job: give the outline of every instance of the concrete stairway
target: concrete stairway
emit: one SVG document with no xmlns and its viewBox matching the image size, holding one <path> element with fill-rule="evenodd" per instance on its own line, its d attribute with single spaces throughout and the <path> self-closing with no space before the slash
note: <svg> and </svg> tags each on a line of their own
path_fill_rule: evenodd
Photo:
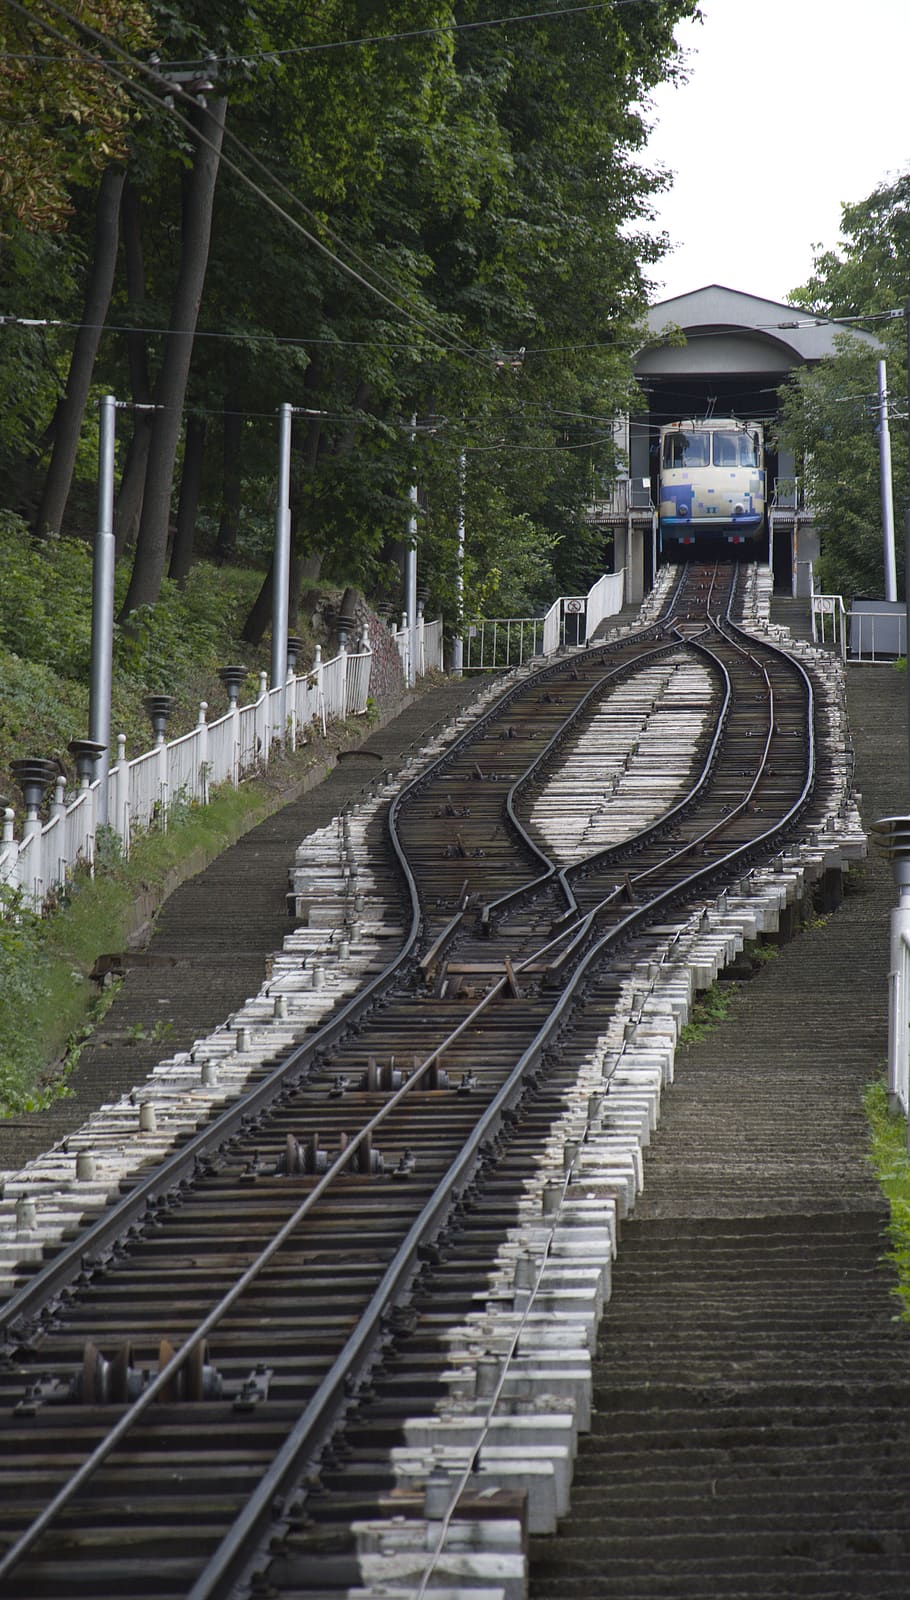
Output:
<svg viewBox="0 0 910 1600">
<path fill-rule="evenodd" d="M 677 1058 L 677 1077 L 645 1167 L 645 1194 L 623 1231 L 611 1305 L 602 1324 L 592 1434 L 582 1441 L 573 1489 L 573 1509 L 555 1538 L 533 1540 L 531 1593 L 535 1600 L 803 1600 L 839 1600 L 906 1595 L 910 1584 L 910 1331 L 899 1320 L 887 1250 L 886 1211 L 867 1164 L 862 1089 L 884 1066 L 887 1029 L 887 917 L 892 898 L 889 870 L 872 856 L 837 914 L 806 929 L 737 994 L 725 1022 Z M 904 680 L 894 673 L 851 668 L 849 692 L 865 818 L 909 809 L 904 788 Z"/>
</svg>

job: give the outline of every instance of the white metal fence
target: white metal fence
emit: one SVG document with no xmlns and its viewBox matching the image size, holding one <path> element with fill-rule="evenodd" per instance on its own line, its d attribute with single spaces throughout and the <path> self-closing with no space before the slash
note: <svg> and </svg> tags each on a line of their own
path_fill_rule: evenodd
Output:
<svg viewBox="0 0 910 1600">
<path fill-rule="evenodd" d="M 901 894 L 901 904 L 891 913 L 891 959 L 890 966 L 888 1087 L 894 1108 L 898 1107 L 906 1118 L 910 1113 L 910 915 L 906 902 L 906 894 Z"/>
<path fill-rule="evenodd" d="M 350 655 L 344 651 L 325 664 L 317 647 L 316 660 L 309 672 L 288 678 L 286 685 L 268 690 L 266 673 L 261 673 L 258 698 L 247 706 L 233 705 L 226 714 L 209 725 L 206 702 L 202 703 L 196 728 L 169 743 L 162 741 L 131 761 L 126 761 L 124 737 L 118 739 L 117 760 L 108 773 L 108 822 L 128 855 L 133 835 L 155 826 L 166 828 L 174 804 L 206 803 L 211 787 L 228 782 L 236 786 L 244 775 L 266 767 L 276 742 L 294 751 L 315 722 L 324 731 L 328 720 L 365 712 L 369 688 L 371 660 L 370 649 Z M 33 811 L 26 817 L 19 840 L 15 837 L 13 808 L 4 810 L 0 848 L 0 885 L 20 891 L 26 904 L 39 911 L 80 864 L 92 870 L 95 857 L 101 779 L 83 786 L 67 804 L 64 794 L 65 779 L 59 778 L 47 823 Z"/>
<path fill-rule="evenodd" d="M 811 599 L 811 621 L 813 642 L 832 646 L 838 649 L 843 660 L 846 656 L 846 612 L 842 596 L 835 594 L 817 594 L 813 592 Z"/>
<path fill-rule="evenodd" d="M 391 630 L 399 653 L 406 684 L 410 684 L 430 672 L 443 670 L 443 625 L 441 619 L 427 624 L 421 614 L 413 628 L 403 627 Z"/>
<path fill-rule="evenodd" d="M 602 575 L 585 596 L 560 596 L 551 606 L 543 618 L 505 618 L 479 619 L 465 631 L 465 668 L 471 670 L 497 670 L 520 665 L 538 655 L 548 656 L 563 647 L 582 644 L 592 637 L 603 620 L 619 611 L 623 603 L 625 573 L 623 568 L 618 573 Z"/>
<path fill-rule="evenodd" d="M 892 665 L 896 657 L 906 655 L 906 609 L 903 602 L 869 601 L 853 600 L 848 619 L 848 651 L 851 660 L 871 664 L 884 663 Z"/>
</svg>

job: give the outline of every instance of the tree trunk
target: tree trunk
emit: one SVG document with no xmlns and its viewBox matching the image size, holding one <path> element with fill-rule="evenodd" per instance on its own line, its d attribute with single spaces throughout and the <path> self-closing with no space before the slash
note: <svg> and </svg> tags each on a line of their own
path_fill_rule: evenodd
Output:
<svg viewBox="0 0 910 1600">
<path fill-rule="evenodd" d="M 239 401 L 233 396 L 225 396 L 223 411 L 223 462 L 222 507 L 215 549 L 216 560 L 220 564 L 231 556 L 236 546 L 241 510 L 241 472 L 240 467 L 243 419 L 240 410 Z"/>
<path fill-rule="evenodd" d="M 187 421 L 182 474 L 175 533 L 168 576 L 184 588 L 192 564 L 197 512 L 201 487 L 206 429 L 205 415 L 190 414 Z"/>
<path fill-rule="evenodd" d="M 136 410 L 133 416 L 133 430 L 116 502 L 114 523 L 115 549 L 118 556 L 136 540 L 141 513 L 152 421 L 151 413 Z M 124 188 L 121 209 L 121 218 L 130 322 L 140 324 L 145 313 L 146 287 L 140 220 L 140 205 L 138 195 L 128 179 Z M 134 406 L 148 405 L 152 399 L 146 334 L 135 326 L 126 335 L 131 394 Z"/>
<path fill-rule="evenodd" d="M 143 605 L 156 603 L 166 560 L 173 473 L 197 321 L 208 260 L 213 205 L 227 103 L 222 97 L 197 113 L 200 130 L 208 141 L 197 148 L 184 199 L 182 257 L 161 370 L 156 387 L 155 402 L 162 408 L 154 413 L 136 555 L 121 618 Z"/>
<path fill-rule="evenodd" d="M 102 330 L 110 304 L 119 238 L 119 209 L 125 174 L 108 167 L 102 175 L 97 196 L 93 257 L 83 309 L 82 325 L 76 333 L 64 397 L 57 408 L 53 448 L 40 505 L 34 523 L 34 534 L 43 539 L 59 537 L 73 476 L 81 428 Z"/>
<path fill-rule="evenodd" d="M 244 623 L 240 636 L 242 641 L 258 647 L 272 620 L 273 566 L 271 562 L 260 589 Z M 289 630 L 293 633 L 299 612 L 299 593 L 303 583 L 315 583 L 318 579 L 323 559 L 321 555 L 311 555 L 305 558 L 292 554 L 289 590 L 288 613 Z"/>
</svg>

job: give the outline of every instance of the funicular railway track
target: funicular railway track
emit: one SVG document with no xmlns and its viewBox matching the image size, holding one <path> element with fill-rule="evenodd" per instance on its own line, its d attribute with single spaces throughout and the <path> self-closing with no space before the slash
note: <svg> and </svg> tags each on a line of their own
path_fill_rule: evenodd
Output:
<svg viewBox="0 0 910 1600">
<path fill-rule="evenodd" d="M 309 1516 L 303 1478 L 361 1503 L 386 1479 L 380 1467 L 341 1467 L 369 1407 L 368 1373 L 379 1349 L 394 1398 L 379 1405 L 367 1462 L 394 1431 L 395 1394 L 436 1383 L 403 1370 L 396 1356 L 396 1336 L 411 1325 L 409 1295 L 432 1294 L 440 1326 L 466 1304 L 527 1159 L 555 1116 L 573 1040 L 601 1027 L 616 986 L 610 961 L 671 907 L 739 873 L 775 848 L 809 802 L 816 773 L 812 684 L 792 658 L 742 635 L 731 622 L 734 572 L 689 569 L 656 625 L 570 657 L 521 681 L 390 806 L 390 839 L 401 866 L 411 930 L 399 957 L 253 1091 L 123 1196 L 119 1210 L 55 1257 L 0 1310 L 7 1359 L 0 1375 L 4 1489 L 0 1593 L 27 1596 L 203 1596 L 233 1593 L 263 1561 L 264 1540 Z M 611 691 L 650 665 L 695 659 L 711 681 L 714 713 L 695 738 L 686 784 L 657 822 L 565 866 L 551 858 L 532 820 L 536 798 Z M 353 1401 L 351 1442 L 320 1455 Z M 460 1243 L 449 1265 L 442 1241 L 458 1226 Z M 425 1355 L 431 1375 L 444 1363 L 438 1349 Z"/>
</svg>

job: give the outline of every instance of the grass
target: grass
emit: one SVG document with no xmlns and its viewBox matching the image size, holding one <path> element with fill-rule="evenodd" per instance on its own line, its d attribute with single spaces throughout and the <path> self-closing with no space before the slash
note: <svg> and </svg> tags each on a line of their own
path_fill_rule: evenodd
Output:
<svg viewBox="0 0 910 1600">
<path fill-rule="evenodd" d="M 80 1051 L 114 996 L 107 990 L 100 995 L 88 975 L 99 955 L 126 949 L 136 925 L 136 905 L 158 906 L 170 887 L 208 862 L 281 804 L 282 787 L 329 753 L 320 741 L 270 770 L 268 777 L 216 792 L 209 806 L 186 807 L 178 823 L 166 833 L 150 832 L 136 842 L 128 862 L 113 849 L 103 852 L 94 877 L 79 875 L 71 882 L 53 913 L 41 919 L 20 907 L 0 922 L 0 1116 L 40 1109 L 67 1092 L 67 1079 Z"/>
<path fill-rule="evenodd" d="M 901 1301 L 903 1319 L 910 1321 L 910 1153 L 907 1148 L 907 1123 L 903 1115 L 889 1111 L 887 1087 L 883 1081 L 868 1086 L 864 1096 L 864 1104 L 870 1127 L 870 1157 L 873 1168 L 890 1207 L 889 1232 L 892 1246 L 889 1257 L 896 1269 L 898 1280 L 895 1292 Z"/>
<path fill-rule="evenodd" d="M 679 1042 L 683 1046 L 696 1043 L 703 1039 L 709 1031 L 726 1019 L 735 996 L 736 988 L 734 984 L 721 985 L 714 983 L 695 1000 L 690 1013 L 690 1019 L 680 1031 Z"/>
</svg>

